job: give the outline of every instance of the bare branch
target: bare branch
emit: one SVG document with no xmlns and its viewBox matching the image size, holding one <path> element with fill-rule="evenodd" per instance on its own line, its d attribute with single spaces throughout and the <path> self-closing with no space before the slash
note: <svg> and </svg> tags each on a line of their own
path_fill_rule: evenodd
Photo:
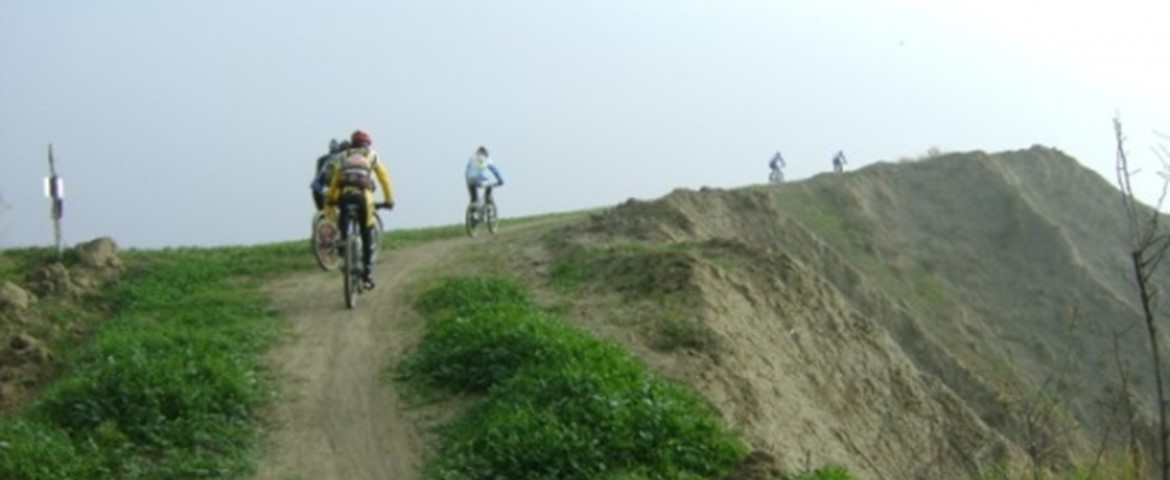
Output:
<svg viewBox="0 0 1170 480">
<path fill-rule="evenodd" d="M 1160 210 L 1170 187 L 1170 169 L 1162 158 L 1163 169 L 1159 174 L 1163 181 L 1162 192 L 1157 205 L 1151 212 L 1148 219 L 1140 222 L 1137 212 L 1139 207 L 1130 182 L 1128 159 L 1124 146 L 1125 139 L 1119 118 L 1114 118 L 1114 127 L 1117 144 L 1117 163 L 1119 187 L 1122 191 L 1124 211 L 1129 224 L 1131 246 L 1130 257 L 1133 274 L 1139 296 L 1150 349 L 1158 416 L 1158 439 L 1160 476 L 1161 480 L 1170 480 L 1170 428 L 1167 423 L 1167 396 L 1162 373 L 1162 348 L 1159 343 L 1159 334 L 1155 311 L 1158 294 L 1155 284 L 1150 280 L 1170 246 L 1166 236 L 1159 233 Z M 1133 441 L 1132 419 L 1131 415 L 1131 445 Z"/>
</svg>

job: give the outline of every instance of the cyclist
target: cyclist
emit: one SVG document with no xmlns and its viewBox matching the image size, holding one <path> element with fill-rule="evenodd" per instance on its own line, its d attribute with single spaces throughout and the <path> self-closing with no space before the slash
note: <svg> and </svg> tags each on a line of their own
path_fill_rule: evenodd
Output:
<svg viewBox="0 0 1170 480">
<path fill-rule="evenodd" d="M 769 166 L 771 170 L 770 180 L 775 182 L 783 180 L 783 176 L 781 169 L 785 167 L 785 162 L 779 150 L 777 151 L 769 162 Z"/>
<path fill-rule="evenodd" d="M 341 213 L 339 220 L 343 243 L 348 240 L 348 227 L 350 221 L 358 221 L 363 245 L 362 260 L 363 266 L 362 279 L 366 289 L 371 289 L 376 286 L 372 278 L 372 265 L 373 247 L 372 228 L 376 220 L 373 214 L 374 207 L 393 208 L 394 204 L 389 176 L 378 155 L 372 148 L 372 142 L 369 134 L 361 130 L 356 130 L 351 136 L 349 149 L 345 150 L 340 161 L 335 164 L 330 176 L 328 197 L 329 203 L 338 205 Z M 373 200 L 374 176 L 382 188 L 384 202 L 376 205 Z M 356 204 L 357 219 L 348 218 L 345 207 L 349 204 Z"/>
<path fill-rule="evenodd" d="M 478 200 L 478 188 L 485 187 L 485 203 L 491 203 L 493 186 L 504 186 L 504 180 L 499 170 L 492 161 L 487 149 L 481 145 L 469 159 L 465 171 L 465 177 L 470 198 L 470 204 L 475 205 Z M 496 183 L 488 183 L 488 171 L 495 177 Z"/>
<path fill-rule="evenodd" d="M 310 186 L 315 206 L 319 212 L 325 207 L 325 184 L 328 180 L 328 174 L 330 170 L 325 169 L 325 166 L 341 152 L 344 148 L 338 140 L 332 139 L 329 144 L 328 153 L 319 157 L 316 161 L 315 173 Z"/>
<path fill-rule="evenodd" d="M 844 155 L 843 151 L 839 150 L 834 156 L 832 160 L 834 171 L 838 173 L 842 172 L 846 163 L 847 163 Z"/>
</svg>

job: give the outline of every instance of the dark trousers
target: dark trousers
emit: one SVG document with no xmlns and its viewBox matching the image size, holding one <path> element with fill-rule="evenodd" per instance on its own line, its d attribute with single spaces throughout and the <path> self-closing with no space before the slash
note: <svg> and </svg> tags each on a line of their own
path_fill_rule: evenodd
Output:
<svg viewBox="0 0 1170 480">
<path fill-rule="evenodd" d="M 471 203 L 476 203 L 478 200 L 478 186 L 474 184 L 467 184 L 468 189 Z M 485 186 L 485 203 L 492 203 L 492 186 L 488 185 L 489 186 Z"/>
<path fill-rule="evenodd" d="M 313 190 L 312 191 L 313 200 L 315 204 L 318 211 L 324 210 L 325 205 L 325 198 L 324 193 Z"/>
<path fill-rule="evenodd" d="M 358 222 L 363 247 L 362 260 L 366 275 L 372 273 L 373 240 L 372 235 L 372 228 L 363 221 L 368 215 L 369 206 L 366 201 L 364 195 L 358 194 L 343 194 L 339 199 L 338 205 L 340 209 L 339 224 L 343 243 L 348 240 L 349 228 L 349 222 L 354 221 Z M 353 211 L 357 218 L 349 218 L 347 204 L 355 204 Z"/>
</svg>

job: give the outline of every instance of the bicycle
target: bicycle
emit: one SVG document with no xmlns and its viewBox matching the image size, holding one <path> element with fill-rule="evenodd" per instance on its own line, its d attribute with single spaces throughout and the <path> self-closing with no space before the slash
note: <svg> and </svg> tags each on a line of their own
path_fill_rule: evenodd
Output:
<svg viewBox="0 0 1170 480">
<path fill-rule="evenodd" d="M 343 260 L 341 264 L 343 276 L 345 302 L 347 308 L 352 309 L 356 306 L 357 296 L 364 292 L 366 288 L 362 279 L 365 273 L 361 256 L 363 249 L 357 207 L 354 203 L 347 203 L 344 207 L 348 218 L 353 219 L 349 222 L 347 240 L 341 246 Z M 388 204 L 375 204 L 375 214 L 376 219 L 376 209 L 390 208 Z M 378 240 L 374 239 L 376 256 L 378 246 Z M 376 222 L 375 227 L 380 228 Z"/>
<path fill-rule="evenodd" d="M 340 241 L 340 231 L 337 224 L 337 214 L 330 215 L 324 210 L 314 213 L 311 222 L 311 229 L 310 247 L 320 268 L 325 271 L 335 270 L 343 260 L 343 246 Z M 374 215 L 376 221 L 373 233 L 374 253 L 375 259 L 380 248 L 380 240 L 383 230 L 383 221 L 375 211 Z"/>
<path fill-rule="evenodd" d="M 784 183 L 784 176 L 782 170 L 776 168 L 771 171 L 769 178 L 769 183 Z"/>
<path fill-rule="evenodd" d="M 485 190 L 484 199 L 468 205 L 465 214 L 465 224 L 466 230 L 469 236 L 474 238 L 477 234 L 480 225 L 486 224 L 489 232 L 494 235 L 497 233 L 499 222 L 497 207 L 493 199 L 489 198 Z M 499 182 L 487 185 L 488 188 L 501 186 Z"/>
</svg>

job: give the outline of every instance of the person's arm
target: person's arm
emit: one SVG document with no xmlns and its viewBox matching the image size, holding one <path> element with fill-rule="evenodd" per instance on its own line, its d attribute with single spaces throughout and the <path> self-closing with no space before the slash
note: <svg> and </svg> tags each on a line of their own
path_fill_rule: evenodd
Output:
<svg viewBox="0 0 1170 480">
<path fill-rule="evenodd" d="M 380 161 L 375 160 L 373 163 L 373 168 L 378 182 L 382 188 L 384 203 L 389 204 L 394 204 L 390 179 L 387 171 Z"/>
<path fill-rule="evenodd" d="M 315 191 L 320 192 L 326 189 L 326 183 L 330 178 L 332 162 L 325 162 L 318 170 L 310 186 Z"/>
<path fill-rule="evenodd" d="M 502 186 L 504 184 L 504 180 L 497 167 L 493 164 L 489 164 L 489 168 L 497 180 L 497 183 Z"/>
</svg>

